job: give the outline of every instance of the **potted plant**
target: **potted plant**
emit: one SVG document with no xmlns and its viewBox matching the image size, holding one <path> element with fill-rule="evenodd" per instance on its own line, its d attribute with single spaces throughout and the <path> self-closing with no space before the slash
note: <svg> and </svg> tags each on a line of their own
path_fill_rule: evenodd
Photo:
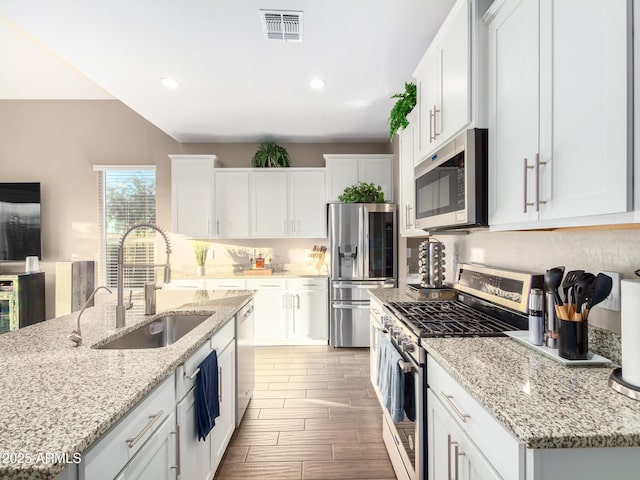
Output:
<svg viewBox="0 0 640 480">
<path fill-rule="evenodd" d="M 389 120 L 390 130 L 390 141 L 397 131 L 402 128 L 406 128 L 409 124 L 406 116 L 412 111 L 416 104 L 417 98 L 417 89 L 414 83 L 408 82 L 410 83 L 405 83 L 405 89 L 404 93 L 399 93 L 389 98 L 396 98 L 397 100 L 390 112 Z"/>
<path fill-rule="evenodd" d="M 264 142 L 259 147 L 252 160 L 252 167 L 290 167 L 290 162 L 289 155 L 285 148 L 276 144 L 275 142 Z"/>
<path fill-rule="evenodd" d="M 193 245 L 197 268 L 197 275 L 202 278 L 205 274 L 205 265 L 208 252 L 209 248 L 209 244 L 207 242 L 199 241 L 195 241 Z"/>
<path fill-rule="evenodd" d="M 384 194 L 380 185 L 374 185 L 373 183 L 359 182 L 359 184 L 346 187 L 343 193 L 338 198 L 340 201 L 348 203 L 385 203 Z"/>
</svg>

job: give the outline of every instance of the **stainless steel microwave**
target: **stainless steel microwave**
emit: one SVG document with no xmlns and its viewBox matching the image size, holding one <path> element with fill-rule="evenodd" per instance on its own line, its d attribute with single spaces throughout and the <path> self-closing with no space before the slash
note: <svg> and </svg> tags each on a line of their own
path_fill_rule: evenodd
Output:
<svg viewBox="0 0 640 480">
<path fill-rule="evenodd" d="M 488 138 L 486 129 L 469 129 L 464 131 L 418 165 L 415 169 L 415 224 L 417 228 L 430 231 L 459 229 L 488 226 Z"/>
</svg>

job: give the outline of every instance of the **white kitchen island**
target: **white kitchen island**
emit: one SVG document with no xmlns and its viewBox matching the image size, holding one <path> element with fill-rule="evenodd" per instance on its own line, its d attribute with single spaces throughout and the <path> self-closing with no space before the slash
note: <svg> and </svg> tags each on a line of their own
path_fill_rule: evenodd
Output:
<svg viewBox="0 0 640 480">
<path fill-rule="evenodd" d="M 234 314 L 253 299 L 254 291 L 192 291 L 184 292 L 160 291 L 157 297 L 157 312 L 208 313 L 209 318 L 171 345 L 159 348 L 123 350 L 102 350 L 91 347 L 103 344 L 153 320 L 156 316 L 145 316 L 136 301 L 132 310 L 127 311 L 126 328 L 115 329 L 115 301 L 86 310 L 82 318 L 83 345 L 76 348 L 66 337 L 76 326 L 77 313 L 63 316 L 14 332 L 0 335 L 0 356 L 3 366 L 0 384 L 0 479 L 34 479 L 81 478 L 87 453 L 107 434 L 117 433 L 123 418 L 140 407 L 149 407 L 156 413 L 162 411 L 161 418 L 145 432 L 129 451 L 147 444 L 152 432 L 167 429 L 167 441 L 157 448 L 173 455 L 177 439 L 173 439 L 171 421 L 175 413 L 175 383 L 172 377 L 208 342 L 212 345 L 217 333 L 232 327 Z M 141 427 L 152 422 L 146 416 Z M 105 474 L 104 478 L 114 478 Z"/>
</svg>

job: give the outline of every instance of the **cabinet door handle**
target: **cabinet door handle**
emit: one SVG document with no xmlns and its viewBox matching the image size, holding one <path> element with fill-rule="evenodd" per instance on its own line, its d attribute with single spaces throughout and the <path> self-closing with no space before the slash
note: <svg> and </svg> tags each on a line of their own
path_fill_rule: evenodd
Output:
<svg viewBox="0 0 640 480">
<path fill-rule="evenodd" d="M 454 462 L 455 460 L 454 469 L 454 478 L 455 480 L 459 480 L 459 462 L 458 458 L 459 456 L 463 456 L 465 455 L 463 452 L 459 451 L 459 447 L 458 442 L 451 442 L 454 446 Z"/>
<path fill-rule="evenodd" d="M 219 235 L 219 220 L 216 220 L 216 234 Z"/>
<path fill-rule="evenodd" d="M 177 423 L 175 432 L 169 432 L 173 435 L 176 435 L 176 465 L 170 467 L 171 469 L 175 469 L 176 471 L 176 476 L 179 477 L 180 475 L 181 468 L 180 451 L 180 425 L 178 424 Z"/>
<path fill-rule="evenodd" d="M 453 442 L 451 439 L 451 434 L 448 434 L 447 437 L 447 480 L 451 480 L 451 448 L 454 444 L 457 446 L 457 442 Z"/>
<path fill-rule="evenodd" d="M 524 208 L 523 213 L 527 213 L 528 206 L 533 206 L 536 204 L 532 202 L 528 202 L 528 186 L 527 188 L 528 170 L 530 169 L 534 169 L 534 166 L 529 166 L 527 158 L 524 158 L 524 199 L 523 204 Z"/>
<path fill-rule="evenodd" d="M 149 416 L 150 421 L 147 424 L 138 434 L 138 435 L 133 438 L 126 439 L 126 442 L 129 448 L 133 448 L 140 440 L 152 427 L 156 422 L 159 419 L 163 416 L 163 410 L 160 410 L 157 414 Z"/>
<path fill-rule="evenodd" d="M 411 214 L 411 212 L 413 208 L 412 206 L 408 205 L 409 221 L 408 227 L 411 228 L 412 228 L 413 224 Z"/>
<path fill-rule="evenodd" d="M 445 394 L 442 390 L 441 392 L 442 396 L 446 402 L 463 423 L 467 423 L 466 422 L 470 417 L 470 415 L 462 412 L 453 402 L 453 395 L 451 395 Z"/>
<path fill-rule="evenodd" d="M 433 136 L 434 142 L 440 134 L 440 133 L 437 132 L 437 113 L 441 113 L 441 110 L 437 109 L 436 105 L 434 103 L 433 112 Z"/>
<path fill-rule="evenodd" d="M 429 128 L 430 128 L 429 135 L 429 143 L 432 143 L 434 139 L 433 132 L 433 121 L 434 113 L 433 113 L 431 108 L 430 107 L 429 114 L 430 125 Z"/>
<path fill-rule="evenodd" d="M 222 367 L 218 367 L 218 391 L 219 403 L 221 404 L 223 403 L 222 396 L 222 385 L 223 387 L 222 378 Z"/>
<path fill-rule="evenodd" d="M 540 201 L 540 165 L 546 165 L 548 162 L 540 162 L 540 158 L 539 153 L 536 153 L 535 159 L 536 181 L 536 202 L 535 200 L 536 211 L 539 211 L 539 204 L 546 204 L 546 201 Z"/>
<path fill-rule="evenodd" d="M 211 221 L 209 220 L 208 222 L 207 233 L 210 234 L 211 234 Z"/>
</svg>

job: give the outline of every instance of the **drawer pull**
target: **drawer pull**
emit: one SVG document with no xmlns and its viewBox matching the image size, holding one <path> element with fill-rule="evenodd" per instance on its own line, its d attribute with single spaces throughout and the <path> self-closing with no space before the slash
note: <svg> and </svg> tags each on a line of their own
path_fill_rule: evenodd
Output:
<svg viewBox="0 0 640 480">
<path fill-rule="evenodd" d="M 163 410 L 160 410 L 157 414 L 149 416 L 150 421 L 147 424 L 137 436 L 133 438 L 127 439 L 126 438 L 126 442 L 129 448 L 133 448 L 140 439 L 151 429 L 158 419 L 160 419 L 163 415 Z"/>
<path fill-rule="evenodd" d="M 446 402 L 463 423 L 466 423 L 467 419 L 469 419 L 470 415 L 462 412 L 453 402 L 453 395 L 451 395 L 445 394 L 442 390 L 441 392 L 442 396 Z"/>
<path fill-rule="evenodd" d="M 184 375 L 185 379 L 190 380 L 194 380 L 197 375 L 200 371 L 200 370 L 198 367 L 191 375 L 187 375 L 186 370 L 184 371 Z"/>
</svg>

